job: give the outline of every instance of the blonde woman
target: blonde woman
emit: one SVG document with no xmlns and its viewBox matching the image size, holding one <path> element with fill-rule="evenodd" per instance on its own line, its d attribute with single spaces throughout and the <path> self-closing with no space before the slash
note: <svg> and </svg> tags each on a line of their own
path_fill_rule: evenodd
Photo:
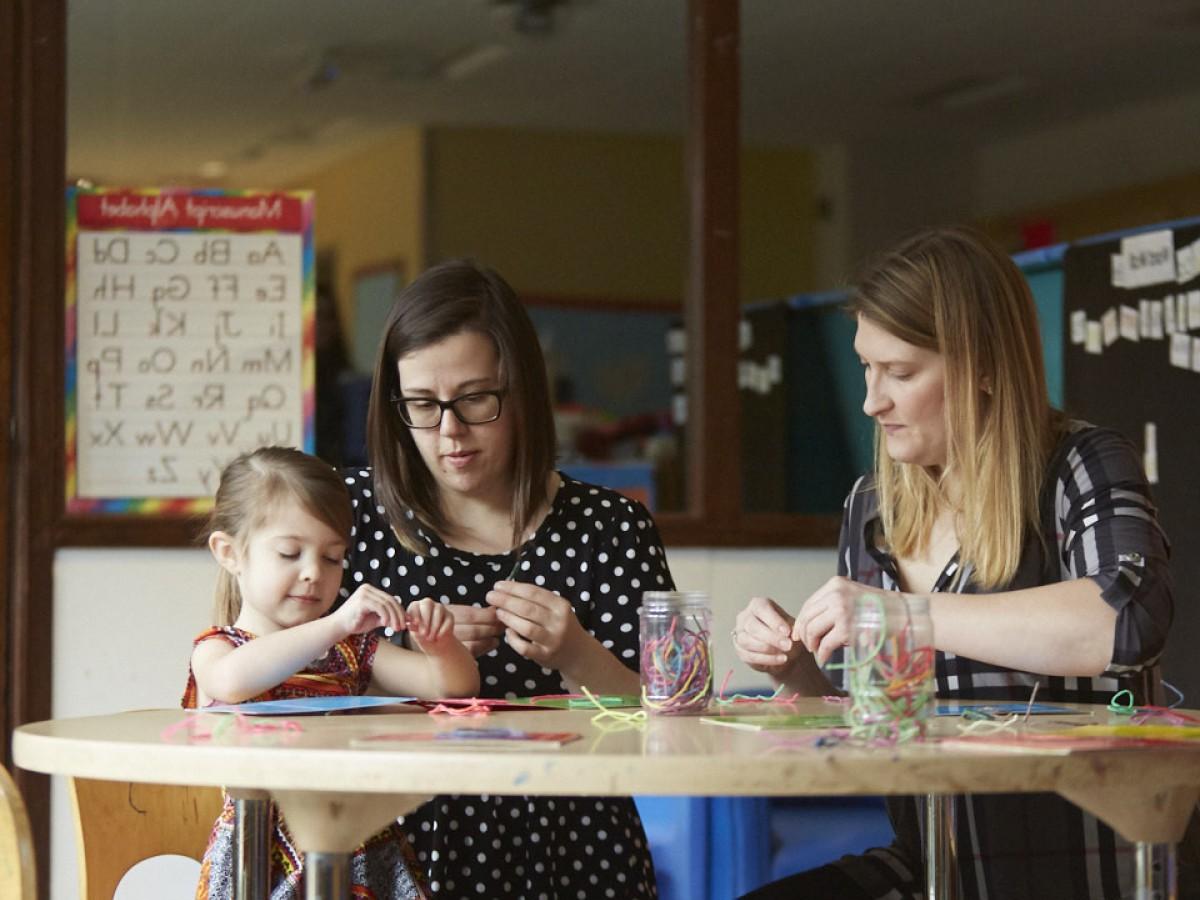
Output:
<svg viewBox="0 0 1200 900">
<path fill-rule="evenodd" d="M 1120 689 L 1130 689 L 1140 703 L 1156 701 L 1160 682 L 1157 664 L 1173 614 L 1168 549 L 1136 451 L 1120 434 L 1063 417 L 1048 401 L 1035 308 L 1027 284 L 1010 259 L 983 236 L 964 227 L 919 233 L 881 257 L 857 284 L 850 307 L 858 322 L 854 348 L 863 363 L 866 385 L 865 413 L 876 421 L 876 472 L 857 481 L 845 504 L 836 575 L 806 600 L 793 618 L 771 598 L 753 598 L 737 618 L 734 640 L 740 659 L 791 688 L 816 695 L 832 688 L 818 667 L 847 642 L 855 599 L 866 590 L 928 595 L 935 630 L 937 695 L 943 698 L 1024 702 L 1039 682 L 1038 700 L 1106 702 Z M 1101 823 L 1054 795 L 977 796 L 959 799 L 957 843 L 962 896 L 986 898 L 1115 898 L 1130 895 L 1134 865 L 1132 848 Z M 750 896 L 916 897 L 923 883 L 916 804 L 899 800 L 888 804 L 898 840 L 892 845 L 769 886 Z"/>
</svg>

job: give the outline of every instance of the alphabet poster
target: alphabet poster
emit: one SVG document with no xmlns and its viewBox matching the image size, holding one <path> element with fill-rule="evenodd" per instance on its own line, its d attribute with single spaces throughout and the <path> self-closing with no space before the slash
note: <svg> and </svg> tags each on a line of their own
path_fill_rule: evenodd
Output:
<svg viewBox="0 0 1200 900">
<path fill-rule="evenodd" d="M 311 192 L 68 189 L 66 265 L 66 500 L 69 513 L 190 514 L 208 509 L 223 466 L 239 453 L 266 444 L 313 448 L 315 303 Z"/>
</svg>

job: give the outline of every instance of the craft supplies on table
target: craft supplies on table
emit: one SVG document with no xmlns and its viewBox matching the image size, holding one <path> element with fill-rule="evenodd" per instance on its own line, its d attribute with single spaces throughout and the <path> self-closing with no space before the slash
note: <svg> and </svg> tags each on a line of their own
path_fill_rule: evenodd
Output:
<svg viewBox="0 0 1200 900">
<path fill-rule="evenodd" d="M 639 708 L 641 699 L 636 695 L 614 695 L 564 694 L 562 695 L 546 695 L 518 698 L 516 702 L 525 703 L 535 708 L 570 709 L 589 709 L 599 707 L 606 709 Z"/>
<path fill-rule="evenodd" d="M 1200 739 L 1200 727 L 1186 726 L 1117 724 L 1119 725 L 1087 725 L 1052 731 L 1033 732 L 1026 730 L 979 735 L 972 734 L 943 740 L 939 743 L 950 749 L 971 749 L 985 751 L 1064 754 L 1088 751 L 1126 750 L 1159 747 L 1197 746 Z"/>
<path fill-rule="evenodd" d="M 452 713 L 456 711 L 485 715 L 491 712 L 518 710 L 559 709 L 590 709 L 594 708 L 615 709 L 640 707 L 640 696 L 630 695 L 548 694 L 505 699 L 495 698 L 462 698 L 418 699 L 413 702 L 432 711 L 443 713 Z"/>
<path fill-rule="evenodd" d="M 648 711 L 658 714 L 693 714 L 705 711 L 713 697 L 713 682 L 710 638 L 712 613 L 707 594 L 700 592 L 652 591 L 644 593 L 640 617 L 640 665 L 642 689 L 642 704 Z"/>
<path fill-rule="evenodd" d="M 408 704 L 414 701 L 415 697 L 401 697 L 354 695 L 305 697 L 202 707 L 197 709 L 197 713 L 233 713 L 241 715 L 312 715 L 351 712 Z"/>
<path fill-rule="evenodd" d="M 871 741 L 882 740 L 900 742 L 923 736 L 935 704 L 933 627 L 927 597 L 872 593 L 859 596 L 856 601 L 851 634 L 844 665 L 851 702 L 845 719 L 853 738 Z"/>
<path fill-rule="evenodd" d="M 703 723 L 730 727 L 753 731 L 819 728 L 844 728 L 846 719 L 840 714 L 810 714 L 782 713 L 776 714 L 712 716 L 704 716 L 699 720 Z"/>
<path fill-rule="evenodd" d="M 440 750 L 468 749 L 473 750 L 483 748 L 501 750 L 555 749 L 581 738 L 578 732 L 559 732 L 529 731 L 520 729 L 481 727 L 465 727 L 438 731 L 416 732 L 382 732 L 352 739 L 351 746 L 358 748 L 395 749 L 401 746 L 419 747 L 425 745 Z"/>
<path fill-rule="evenodd" d="M 1016 701 L 997 701 L 975 702 L 952 701 L 936 703 L 935 716 L 977 716 L 992 717 L 1015 714 L 1044 715 L 1076 715 L 1078 711 L 1068 707 L 1045 703 L 1032 703 Z"/>
</svg>

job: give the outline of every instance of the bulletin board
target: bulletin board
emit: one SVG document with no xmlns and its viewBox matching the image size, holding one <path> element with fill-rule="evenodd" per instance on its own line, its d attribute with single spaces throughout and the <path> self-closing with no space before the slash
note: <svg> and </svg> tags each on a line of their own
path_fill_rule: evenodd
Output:
<svg viewBox="0 0 1200 900">
<path fill-rule="evenodd" d="M 1200 576 L 1200 532 L 1197 528 L 1197 512 L 1200 508 L 1200 478 L 1196 448 L 1200 438 L 1200 225 L 1184 224 L 1072 245 L 1064 255 L 1064 405 L 1068 414 L 1122 431 L 1141 450 L 1161 522 L 1172 544 L 1171 567 L 1175 590 L 1175 616 L 1163 663 L 1164 678 L 1185 693 L 1188 707 L 1200 700 L 1200 669 L 1195 665 L 1196 647 L 1200 640 L 1200 608 L 1192 598 Z"/>
<path fill-rule="evenodd" d="M 67 513 L 83 515 L 188 516 L 208 510 L 221 468 L 239 453 L 268 443 L 312 450 L 314 445 L 314 352 L 315 298 L 311 191 L 281 192 L 70 188 L 67 193 L 65 372 L 65 488 Z"/>
</svg>

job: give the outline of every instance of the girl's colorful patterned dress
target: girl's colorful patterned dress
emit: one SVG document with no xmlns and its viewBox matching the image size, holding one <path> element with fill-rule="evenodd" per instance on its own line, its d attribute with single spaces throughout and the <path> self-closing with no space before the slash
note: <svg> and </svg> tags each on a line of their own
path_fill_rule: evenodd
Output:
<svg viewBox="0 0 1200 900">
<path fill-rule="evenodd" d="M 356 849 L 351 862 L 352 896 L 358 900 L 417 900 L 425 896 L 413 876 L 419 870 L 402 829 L 395 822 Z M 320 696 L 361 695 L 367 690 L 379 637 L 374 634 L 352 636 L 332 647 L 324 656 L 278 686 L 253 699 L 257 701 Z M 196 900 L 228 900 L 234 896 L 234 805 L 227 795 L 223 811 L 214 827 L 204 856 Z M 304 894 L 302 856 L 276 808 L 271 804 L 272 832 L 270 868 L 270 900 L 299 900 Z M 210 628 L 197 637 L 194 643 L 221 638 L 238 647 L 256 636 L 231 626 Z M 191 668 L 182 701 L 183 708 L 197 708 L 198 691 Z"/>
</svg>

